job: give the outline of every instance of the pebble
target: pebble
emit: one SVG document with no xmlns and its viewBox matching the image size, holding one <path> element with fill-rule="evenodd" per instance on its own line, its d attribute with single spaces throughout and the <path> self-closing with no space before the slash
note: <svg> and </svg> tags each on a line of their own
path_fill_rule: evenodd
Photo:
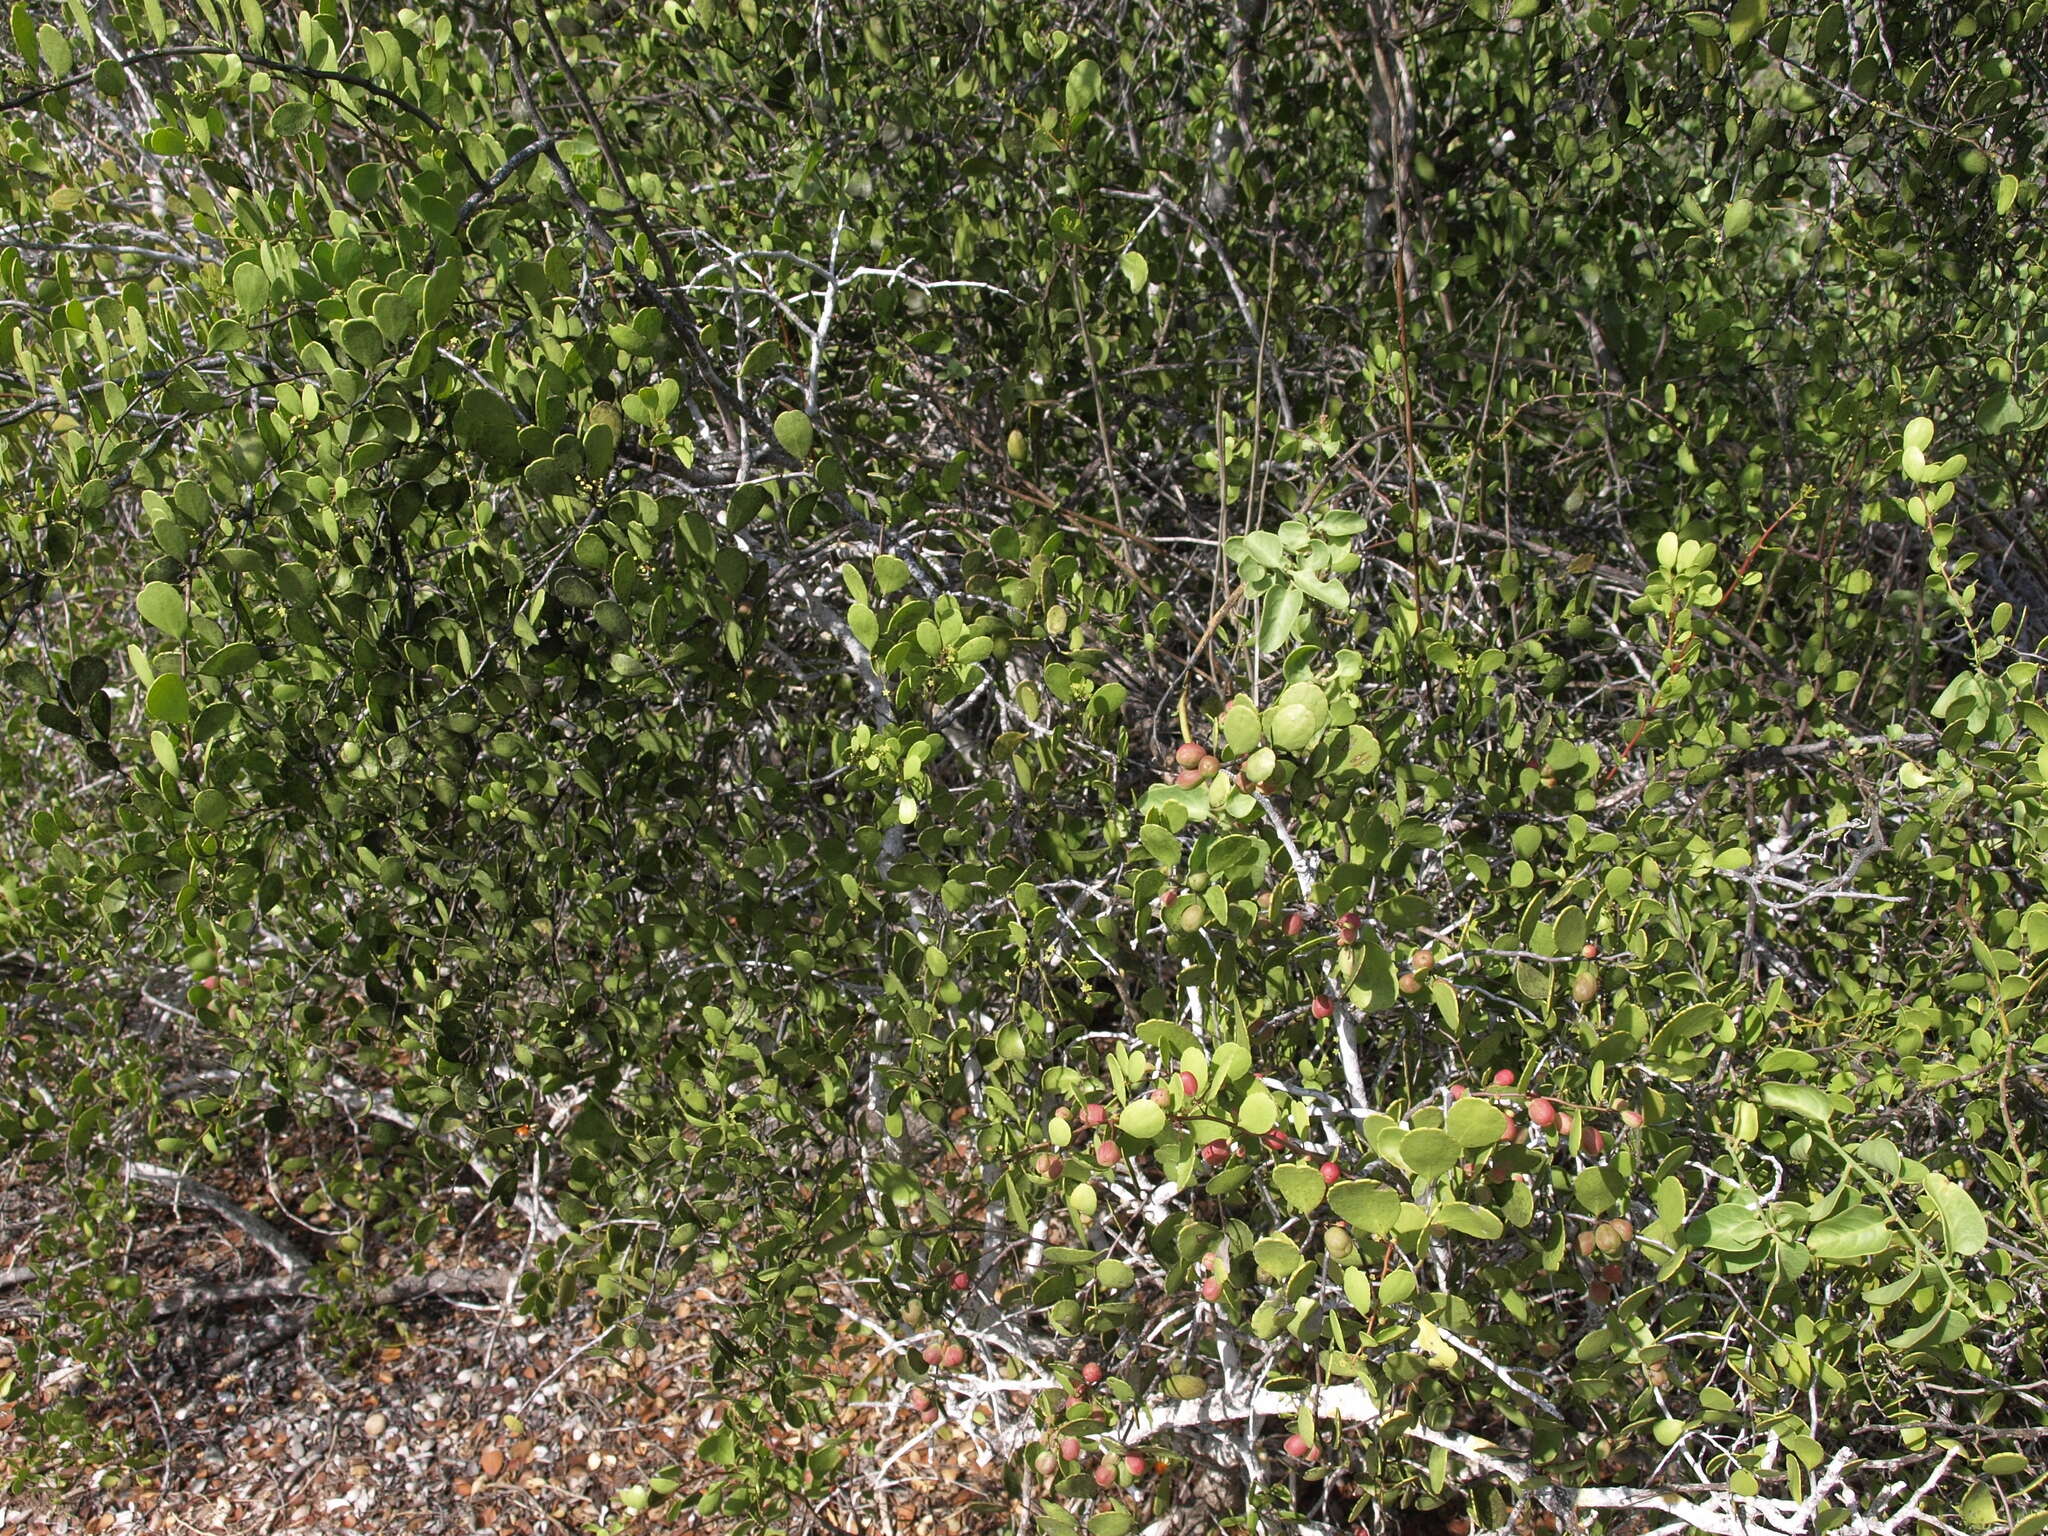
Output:
<svg viewBox="0 0 2048 1536">
<path fill-rule="evenodd" d="M 387 1416 L 381 1412 L 371 1412 L 364 1421 L 363 1430 L 366 1436 L 373 1441 L 382 1436 L 388 1426 Z"/>
</svg>

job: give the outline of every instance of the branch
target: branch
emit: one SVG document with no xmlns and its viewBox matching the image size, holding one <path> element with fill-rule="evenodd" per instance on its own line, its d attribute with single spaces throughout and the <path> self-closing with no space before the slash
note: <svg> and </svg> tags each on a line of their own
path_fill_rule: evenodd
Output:
<svg viewBox="0 0 2048 1536">
<path fill-rule="evenodd" d="M 266 1252 L 292 1277 L 301 1276 L 312 1264 L 280 1230 L 212 1187 L 174 1170 L 149 1163 L 128 1161 L 122 1165 L 123 1177 L 152 1187 L 150 1192 L 174 1205 L 185 1202 L 204 1207 L 235 1226 Z"/>
</svg>

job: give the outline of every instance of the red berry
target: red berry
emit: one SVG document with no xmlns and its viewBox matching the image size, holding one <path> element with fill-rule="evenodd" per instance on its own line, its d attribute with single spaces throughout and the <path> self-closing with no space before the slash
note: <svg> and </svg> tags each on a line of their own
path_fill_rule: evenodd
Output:
<svg viewBox="0 0 2048 1536">
<path fill-rule="evenodd" d="M 1177 767 L 1185 769 L 1197 768 L 1204 757 L 1208 755 L 1206 748 L 1198 743 L 1190 741 L 1179 745 L 1174 754 L 1174 761 Z"/>
<path fill-rule="evenodd" d="M 1222 1281 L 1217 1277 L 1212 1275 L 1203 1279 L 1200 1285 L 1200 1295 L 1204 1301 L 1213 1303 L 1219 1300 L 1223 1291 Z"/>
<path fill-rule="evenodd" d="M 220 982 L 217 976 L 210 975 L 200 979 L 199 985 L 203 988 L 210 991 L 218 989 Z"/>
<path fill-rule="evenodd" d="M 1298 910 L 1291 913 L 1287 919 L 1285 927 L 1286 934 L 1290 939 L 1299 938 L 1306 929 L 1307 921 L 1305 914 Z"/>
<path fill-rule="evenodd" d="M 1340 942 L 1347 944 L 1355 943 L 1362 929 L 1363 919 L 1357 912 L 1347 912 L 1337 919 L 1337 930 Z"/>
<path fill-rule="evenodd" d="M 1582 958 L 1589 960 L 1597 959 L 1601 952 L 1599 944 L 1593 941 L 1587 941 L 1582 948 Z"/>
<path fill-rule="evenodd" d="M 1081 1443 L 1077 1437 L 1069 1435 L 1062 1438 L 1058 1447 L 1060 1456 L 1067 1461 L 1074 1461 L 1079 1459 L 1082 1453 Z"/>
<path fill-rule="evenodd" d="M 1558 1112 L 1552 1101 L 1541 1097 L 1534 1097 L 1527 1102 L 1526 1111 L 1529 1121 L 1539 1127 L 1547 1128 L 1553 1124 L 1557 1118 Z"/>
<path fill-rule="evenodd" d="M 1465 1084 L 1453 1084 L 1449 1090 L 1449 1097 L 1454 1102 L 1461 1100 L 1468 1096 L 1470 1091 Z"/>
<path fill-rule="evenodd" d="M 1326 1185 L 1333 1185 L 1342 1179 L 1343 1171 L 1339 1163 L 1333 1160 L 1323 1162 L 1319 1170 Z"/>
<path fill-rule="evenodd" d="M 1298 1433 L 1288 1435 L 1284 1447 L 1287 1455 L 1298 1459 L 1305 1458 L 1312 1448 L 1311 1442 Z"/>
<path fill-rule="evenodd" d="M 1214 777 L 1221 767 L 1220 761 L 1212 755 L 1204 755 L 1197 763 L 1196 770 L 1204 780 Z"/>
<path fill-rule="evenodd" d="M 1115 1167 L 1121 1162 L 1123 1155 L 1121 1148 L 1113 1139 L 1105 1136 L 1094 1144 L 1094 1156 L 1099 1165 L 1105 1168 Z"/>
<path fill-rule="evenodd" d="M 968 1289 L 971 1283 L 970 1277 L 966 1271 L 961 1270 L 955 1272 L 951 1279 L 951 1286 L 956 1291 L 964 1291 Z"/>
<path fill-rule="evenodd" d="M 1496 1087 L 1513 1087 L 1517 1080 L 1517 1074 L 1511 1069 L 1503 1068 L 1498 1070 L 1493 1074 L 1492 1081 Z"/>
<path fill-rule="evenodd" d="M 1263 1144 L 1270 1150 L 1276 1152 L 1283 1151 L 1287 1144 L 1287 1138 L 1285 1134 L 1276 1128 L 1268 1131 L 1261 1139 Z"/>
<path fill-rule="evenodd" d="M 1606 1145 L 1606 1137 L 1604 1132 L 1597 1127 L 1588 1131 L 1585 1139 L 1588 1150 L 1594 1155 L 1598 1155 L 1604 1152 Z"/>
<path fill-rule="evenodd" d="M 1624 1217 L 1613 1220 L 1610 1225 L 1624 1244 L 1632 1241 L 1635 1235 L 1635 1229 L 1631 1220 Z"/>
<path fill-rule="evenodd" d="M 1095 1127 L 1104 1124 L 1108 1117 L 1106 1108 L 1100 1102 L 1090 1102 L 1082 1107 L 1080 1114 L 1081 1123 L 1086 1126 Z"/>
<path fill-rule="evenodd" d="M 935 1366 L 939 1364 L 943 1351 L 943 1347 L 939 1342 L 935 1341 L 926 1345 L 920 1356 L 926 1365 Z"/>
<path fill-rule="evenodd" d="M 942 1352 L 939 1364 L 946 1369 L 956 1369 L 965 1362 L 966 1354 L 964 1347 L 956 1343 L 947 1345 Z"/>
<path fill-rule="evenodd" d="M 1568 1137 L 1572 1134 L 1575 1123 L 1575 1118 L 1569 1111 L 1559 1112 L 1556 1123 L 1556 1129 L 1561 1136 Z"/>
<path fill-rule="evenodd" d="M 1501 1133 L 1501 1141 L 1505 1143 L 1517 1142 L 1521 1135 L 1521 1128 L 1512 1112 L 1504 1115 L 1505 1124 Z"/>
<path fill-rule="evenodd" d="M 1125 1468 L 1133 1478 L 1142 1477 L 1151 1469 L 1149 1459 L 1141 1454 L 1132 1451 L 1124 1457 Z"/>
<path fill-rule="evenodd" d="M 1106 1489 L 1113 1487 L 1117 1481 L 1117 1467 L 1112 1459 L 1105 1457 L 1097 1466 L 1092 1475 L 1097 1486 Z"/>
<path fill-rule="evenodd" d="M 931 1407 L 922 1411 L 918 1416 L 921 1422 L 928 1424 L 935 1423 L 939 1416 L 939 1410 L 935 1407 Z"/>
<path fill-rule="evenodd" d="M 1197 1096 L 1200 1091 L 1200 1081 L 1194 1072 L 1185 1070 L 1180 1073 L 1179 1083 L 1183 1096 L 1190 1098 Z"/>
<path fill-rule="evenodd" d="M 1199 769 L 1194 767 L 1188 767 L 1178 771 L 1175 776 L 1175 782 L 1176 786 L 1184 789 L 1198 787 L 1204 780 L 1203 775 Z"/>
<path fill-rule="evenodd" d="M 1335 1009 L 1334 1001 L 1325 996 L 1317 996 L 1311 1002 L 1311 1011 L 1314 1017 L 1319 1020 L 1327 1020 L 1333 1016 Z"/>
<path fill-rule="evenodd" d="M 1103 1379 L 1105 1372 L 1103 1366 L 1098 1362 L 1090 1361 L 1083 1365 L 1080 1374 L 1084 1383 L 1091 1385 L 1097 1384 Z"/>
<path fill-rule="evenodd" d="M 1623 1109 L 1620 1113 L 1620 1118 L 1624 1125 L 1632 1129 L 1639 1129 L 1645 1124 L 1645 1119 L 1639 1110 L 1631 1109 Z"/>
<path fill-rule="evenodd" d="M 915 1410 L 920 1412 L 932 1405 L 929 1395 L 921 1387 L 912 1389 L 908 1399 L 911 1407 Z"/>
<path fill-rule="evenodd" d="M 1204 1145 L 1200 1154 L 1206 1164 L 1213 1168 L 1222 1166 L 1229 1158 L 1232 1149 L 1226 1140 L 1216 1139 Z"/>
</svg>

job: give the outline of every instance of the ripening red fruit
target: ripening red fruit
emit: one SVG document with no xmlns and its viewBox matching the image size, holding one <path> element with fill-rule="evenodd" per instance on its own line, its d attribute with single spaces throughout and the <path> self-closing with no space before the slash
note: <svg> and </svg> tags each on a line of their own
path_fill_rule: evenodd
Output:
<svg viewBox="0 0 2048 1536">
<path fill-rule="evenodd" d="M 1311 1011 L 1314 1017 L 1319 1020 L 1327 1020 L 1333 1016 L 1335 1009 L 1335 1003 L 1326 996 L 1318 996 L 1311 1001 Z"/>
<path fill-rule="evenodd" d="M 1568 1111 L 1559 1112 L 1556 1123 L 1556 1128 L 1560 1136 L 1568 1137 L 1572 1134 L 1575 1123 L 1575 1117 Z"/>
<path fill-rule="evenodd" d="M 1454 1102 L 1461 1100 L 1468 1096 L 1470 1089 L 1464 1084 L 1453 1084 L 1449 1090 L 1449 1097 Z"/>
<path fill-rule="evenodd" d="M 1108 1116 L 1105 1106 L 1098 1102 L 1091 1102 L 1081 1107 L 1080 1120 L 1084 1126 L 1097 1127 L 1106 1123 Z"/>
<path fill-rule="evenodd" d="M 1230 1144 L 1222 1139 L 1216 1139 L 1204 1145 L 1200 1154 L 1206 1164 L 1213 1168 L 1219 1167 L 1228 1161 L 1231 1150 Z"/>
<path fill-rule="evenodd" d="M 1527 1117 L 1532 1124 L 1542 1128 L 1548 1128 L 1557 1120 L 1558 1112 L 1553 1102 L 1544 1097 L 1533 1097 L 1526 1104 Z"/>
<path fill-rule="evenodd" d="M 939 1410 L 935 1407 L 929 1407 L 921 1412 L 918 1416 L 921 1422 L 928 1425 L 936 1422 L 939 1417 Z"/>
<path fill-rule="evenodd" d="M 1285 931 L 1288 938 L 1293 939 L 1301 937 L 1307 927 L 1307 919 L 1304 913 L 1298 910 L 1291 913 L 1286 920 Z"/>
<path fill-rule="evenodd" d="M 1511 1170 L 1504 1165 L 1495 1164 L 1489 1166 L 1486 1173 L 1486 1179 L 1489 1184 L 1496 1185 L 1508 1182 L 1512 1175 Z"/>
<path fill-rule="evenodd" d="M 1577 1236 L 1575 1242 L 1579 1255 L 1583 1258 L 1590 1258 L 1596 1249 L 1597 1241 L 1594 1229 L 1588 1229 L 1580 1232 Z"/>
<path fill-rule="evenodd" d="M 1624 1217 L 1613 1220 L 1610 1225 L 1624 1244 L 1632 1241 L 1635 1235 L 1635 1229 L 1631 1220 Z"/>
<path fill-rule="evenodd" d="M 1504 1115 L 1505 1122 L 1500 1140 L 1505 1143 L 1513 1143 L 1519 1141 L 1521 1134 L 1521 1128 L 1512 1112 Z"/>
<path fill-rule="evenodd" d="M 1493 1073 L 1492 1084 L 1497 1087 L 1513 1087 L 1517 1080 L 1517 1075 L 1512 1069 L 1502 1068 Z"/>
<path fill-rule="evenodd" d="M 1362 932 L 1363 918 L 1357 912 L 1347 912 L 1339 917 L 1336 924 L 1339 941 L 1344 944 L 1355 944 Z"/>
<path fill-rule="evenodd" d="M 1115 1486 L 1117 1481 L 1117 1469 L 1114 1461 L 1105 1456 L 1095 1469 L 1092 1475 L 1097 1486 L 1106 1489 Z"/>
<path fill-rule="evenodd" d="M 927 1345 L 921 1353 L 921 1357 L 928 1366 L 938 1366 L 943 1353 L 943 1345 L 936 1341 Z"/>
<path fill-rule="evenodd" d="M 1148 1096 L 1155 1105 L 1162 1108 L 1168 1107 L 1170 1100 L 1170 1092 L 1163 1087 L 1152 1089 Z"/>
<path fill-rule="evenodd" d="M 1179 1083 L 1182 1094 L 1186 1097 L 1192 1098 L 1198 1095 L 1200 1091 L 1200 1081 L 1194 1072 L 1185 1070 L 1180 1073 Z"/>
<path fill-rule="evenodd" d="M 1287 1136 L 1276 1128 L 1264 1133 L 1261 1139 L 1263 1144 L 1271 1151 L 1278 1152 L 1284 1151 L 1287 1145 Z"/>
<path fill-rule="evenodd" d="M 1187 769 L 1197 768 L 1208 753 L 1203 745 L 1190 741 L 1179 745 L 1174 754 L 1174 762 L 1178 768 Z"/>
<path fill-rule="evenodd" d="M 1204 780 L 1214 777 L 1221 768 L 1220 761 L 1212 755 L 1205 755 L 1197 762 L 1196 769 Z"/>
<path fill-rule="evenodd" d="M 1285 1442 L 1285 1451 L 1291 1457 L 1299 1459 L 1307 1457 L 1312 1447 L 1311 1442 L 1297 1432 L 1289 1435 Z"/>
<path fill-rule="evenodd" d="M 1575 1002 L 1581 1006 L 1589 1005 L 1598 995 L 1600 987 L 1598 974 L 1593 969 L 1580 971 L 1574 978 L 1571 987 L 1571 994 Z"/>
<path fill-rule="evenodd" d="M 1640 1111 L 1630 1108 L 1626 1108 L 1620 1111 L 1620 1118 L 1624 1125 L 1632 1129 L 1639 1129 L 1645 1124 L 1645 1119 Z"/>
<path fill-rule="evenodd" d="M 1585 1140 L 1586 1147 L 1592 1154 L 1597 1155 L 1603 1153 L 1606 1147 L 1606 1136 L 1603 1130 L 1595 1128 L 1588 1131 Z"/>
<path fill-rule="evenodd" d="M 1141 1454 L 1133 1452 L 1126 1454 L 1124 1460 L 1125 1468 L 1133 1478 L 1142 1477 L 1151 1469 L 1149 1459 Z"/>
<path fill-rule="evenodd" d="M 1417 972 L 1423 972 L 1432 968 L 1436 962 L 1432 949 L 1425 947 L 1415 951 L 1410 960 L 1410 968 Z"/>
<path fill-rule="evenodd" d="M 1592 960 L 1597 958 L 1601 952 L 1599 944 L 1593 941 L 1589 941 L 1584 944 L 1581 953 L 1583 959 Z"/>
<path fill-rule="evenodd" d="M 1591 1300 L 1597 1303 L 1607 1303 L 1612 1293 L 1612 1287 L 1606 1282 L 1602 1280 L 1595 1280 L 1588 1286 L 1588 1293 Z"/>
<path fill-rule="evenodd" d="M 955 1343 L 946 1345 L 942 1352 L 939 1364 L 946 1369 L 956 1369 L 965 1363 L 966 1353 L 963 1346 Z"/>
<path fill-rule="evenodd" d="M 954 1272 L 950 1282 L 953 1290 L 957 1292 L 967 1290 L 971 1283 L 970 1277 L 966 1271 L 961 1270 Z"/>
<path fill-rule="evenodd" d="M 1401 994 L 1411 996 L 1418 994 L 1422 990 L 1423 984 L 1421 978 L 1412 972 L 1404 972 L 1397 979 L 1397 989 Z"/>
<path fill-rule="evenodd" d="M 1623 1266 L 1617 1263 L 1611 1263 L 1604 1266 L 1601 1271 L 1601 1278 L 1610 1283 L 1618 1283 L 1623 1280 L 1625 1273 Z"/>
<path fill-rule="evenodd" d="M 1077 1437 L 1069 1435 L 1062 1438 L 1058 1447 L 1060 1456 L 1067 1461 L 1074 1461 L 1080 1459 L 1082 1452 L 1081 1443 Z"/>
<path fill-rule="evenodd" d="M 1098 1164 L 1105 1168 L 1115 1167 L 1121 1162 L 1123 1155 L 1121 1148 L 1114 1140 L 1108 1137 L 1103 1137 L 1094 1144 L 1094 1157 Z"/>
<path fill-rule="evenodd" d="M 1060 1464 L 1058 1456 L 1052 1450 L 1043 1450 L 1035 1457 L 1033 1463 L 1034 1469 L 1039 1476 L 1049 1479 L 1057 1473 Z"/>
<path fill-rule="evenodd" d="M 1325 1185 L 1333 1185 L 1342 1179 L 1343 1171 L 1339 1163 L 1333 1160 L 1321 1163 L 1320 1172 Z"/>
<path fill-rule="evenodd" d="M 908 1398 L 911 1407 L 915 1410 L 921 1412 L 932 1405 L 929 1394 L 921 1388 L 912 1388 Z"/>
<path fill-rule="evenodd" d="M 1211 1275 L 1203 1279 L 1199 1287 L 1200 1295 L 1204 1301 L 1213 1303 L 1219 1300 L 1223 1292 L 1223 1284 L 1218 1277 Z"/>
<path fill-rule="evenodd" d="M 201 978 L 199 985 L 203 988 L 210 991 L 217 990 L 220 984 L 219 976 L 209 975 Z"/>
<path fill-rule="evenodd" d="M 1203 775 L 1199 769 L 1194 767 L 1181 769 L 1176 773 L 1174 781 L 1177 787 L 1185 789 L 1197 787 L 1204 782 Z"/>
<path fill-rule="evenodd" d="M 1080 1373 L 1082 1381 L 1089 1385 L 1098 1384 L 1103 1378 L 1105 1373 L 1104 1368 L 1099 1362 L 1089 1361 L 1082 1366 Z"/>
</svg>

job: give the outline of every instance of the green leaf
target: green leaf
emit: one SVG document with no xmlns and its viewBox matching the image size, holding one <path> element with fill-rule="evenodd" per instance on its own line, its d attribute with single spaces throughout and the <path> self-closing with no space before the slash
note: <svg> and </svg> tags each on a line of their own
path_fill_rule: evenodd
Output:
<svg viewBox="0 0 2048 1536">
<path fill-rule="evenodd" d="M 1505 1229 L 1501 1219 L 1491 1211 L 1476 1207 L 1464 1202 L 1452 1201 L 1436 1205 L 1431 1210 L 1432 1222 L 1450 1230 L 1483 1240 L 1490 1240 L 1500 1237 Z"/>
<path fill-rule="evenodd" d="M 189 695 L 183 677 L 175 672 L 166 672 L 158 677 L 148 690 L 145 702 L 145 712 L 148 717 L 168 724 L 181 725 L 189 723 L 191 715 Z"/>
<path fill-rule="evenodd" d="M 44 65 L 50 74 L 57 77 L 67 76 L 71 71 L 73 60 L 72 48 L 66 36 L 52 25 L 44 24 L 37 30 L 37 44 Z"/>
<path fill-rule="evenodd" d="M 463 392 L 451 424 L 457 440 L 494 466 L 502 468 L 523 462 L 525 457 L 520 440 L 521 419 L 511 404 L 493 390 L 480 386 L 472 386 Z"/>
<path fill-rule="evenodd" d="M 1807 1085 L 1772 1082 L 1761 1085 L 1760 1096 L 1766 1106 L 1778 1111 L 1796 1114 L 1825 1123 L 1831 1116 L 1833 1108 L 1825 1093 Z"/>
<path fill-rule="evenodd" d="M 184 599 L 178 589 L 163 581 L 154 581 L 143 587 L 136 600 L 137 611 L 144 620 L 173 639 L 182 639 L 188 631 L 189 620 Z"/>
<path fill-rule="evenodd" d="M 1748 41 L 1767 21 L 1769 13 L 1765 0 L 1736 0 L 1727 24 L 1727 36 L 1730 46 L 1738 48 Z"/>
<path fill-rule="evenodd" d="M 1307 751 L 1321 734 L 1329 718 L 1328 699 L 1321 685 L 1308 679 L 1288 685 L 1266 712 L 1264 719 L 1266 735 L 1279 750 L 1297 754 Z"/>
<path fill-rule="evenodd" d="M 1250 1090 L 1240 1105 L 1237 1120 L 1239 1127 L 1252 1136 L 1259 1136 L 1272 1129 L 1278 1122 L 1278 1107 L 1272 1095 L 1262 1087 Z M 1220 1051 L 1218 1058 L 1220 1068 L 1222 1056 Z"/>
<path fill-rule="evenodd" d="M 1461 1148 L 1475 1148 L 1499 1143 L 1507 1126 L 1506 1114 L 1491 1102 L 1474 1096 L 1469 1096 L 1453 1103 L 1446 1117 L 1444 1128 Z"/>
<path fill-rule="evenodd" d="M 1297 587 L 1290 585 L 1270 592 L 1263 601 L 1257 645 L 1261 652 L 1269 653 L 1291 642 L 1302 611 L 1303 595 Z"/>
<path fill-rule="evenodd" d="M 1252 1254 L 1255 1264 L 1261 1272 L 1275 1280 L 1284 1280 L 1292 1276 L 1301 1266 L 1304 1261 L 1300 1250 L 1292 1239 L 1283 1234 L 1272 1234 L 1254 1244 Z"/>
<path fill-rule="evenodd" d="M 1942 1174 L 1929 1171 L 1924 1181 L 1923 1204 L 1931 1206 L 1941 1225 L 1944 1244 L 1950 1252 L 1960 1257 L 1971 1257 L 1988 1247 L 1988 1226 L 1983 1213 L 1967 1190 Z"/>
<path fill-rule="evenodd" d="M 1133 295 L 1142 295 L 1149 283 L 1149 264 L 1143 255 L 1135 251 L 1126 251 L 1120 258 L 1119 267 Z"/>
<path fill-rule="evenodd" d="M 1728 1203 L 1712 1207 L 1685 1228 L 1685 1240 L 1690 1243 L 1724 1252 L 1745 1252 L 1757 1246 L 1768 1236 L 1768 1227 L 1746 1206 Z"/>
<path fill-rule="evenodd" d="M 1299 1213 L 1306 1214 L 1315 1210 L 1323 1204 L 1328 1187 L 1318 1167 L 1300 1163 L 1286 1163 L 1273 1168 L 1270 1177 L 1274 1186 L 1291 1207 Z"/>
<path fill-rule="evenodd" d="M 1119 1117 L 1119 1129 L 1135 1139 L 1147 1141 L 1154 1139 L 1166 1128 L 1166 1112 L 1148 1097 L 1134 1100 L 1125 1106 Z"/>
<path fill-rule="evenodd" d="M 1457 1164 L 1463 1154 L 1460 1144 L 1450 1135 L 1440 1130 L 1424 1128 L 1409 1131 L 1402 1139 L 1398 1151 L 1399 1161 L 1419 1180 L 1427 1181 L 1439 1178 Z"/>
<path fill-rule="evenodd" d="M 233 678 L 254 669 L 261 661 L 261 651 L 256 644 L 246 641 L 230 642 L 213 653 L 199 669 L 199 676 L 221 679 Z"/>
<path fill-rule="evenodd" d="M 1136 1274 L 1130 1263 L 1114 1258 L 1104 1258 L 1097 1264 L 1095 1272 L 1096 1281 L 1107 1290 L 1120 1291 L 1130 1289 L 1136 1283 Z"/>
<path fill-rule="evenodd" d="M 814 428 L 808 416 L 800 410 L 790 409 L 782 412 L 773 420 L 772 431 L 778 444 L 792 457 L 800 461 L 808 459 L 814 445 Z"/>
<path fill-rule="evenodd" d="M 1882 1253 L 1891 1246 L 1892 1236 L 1883 1212 L 1875 1207 L 1858 1205 L 1837 1213 L 1809 1229 L 1804 1238 L 1806 1246 L 1817 1258 L 1830 1262 L 1847 1263 Z"/>
<path fill-rule="evenodd" d="M 906 586 L 911 578 L 911 570 L 906 562 L 894 555 L 882 554 L 875 558 L 873 569 L 877 589 L 884 596 L 891 595 Z"/>
<path fill-rule="evenodd" d="M 1369 1180 L 1342 1181 L 1329 1188 L 1324 1198 L 1337 1216 L 1358 1230 L 1374 1236 L 1384 1236 L 1393 1231 L 1401 1205 L 1401 1197 L 1395 1189 L 1381 1182 Z"/>
<path fill-rule="evenodd" d="M 1066 113 L 1072 119 L 1086 112 L 1101 95 L 1103 82 L 1101 68 L 1093 59 L 1082 58 L 1073 65 L 1066 79 L 1065 90 Z"/>
</svg>

